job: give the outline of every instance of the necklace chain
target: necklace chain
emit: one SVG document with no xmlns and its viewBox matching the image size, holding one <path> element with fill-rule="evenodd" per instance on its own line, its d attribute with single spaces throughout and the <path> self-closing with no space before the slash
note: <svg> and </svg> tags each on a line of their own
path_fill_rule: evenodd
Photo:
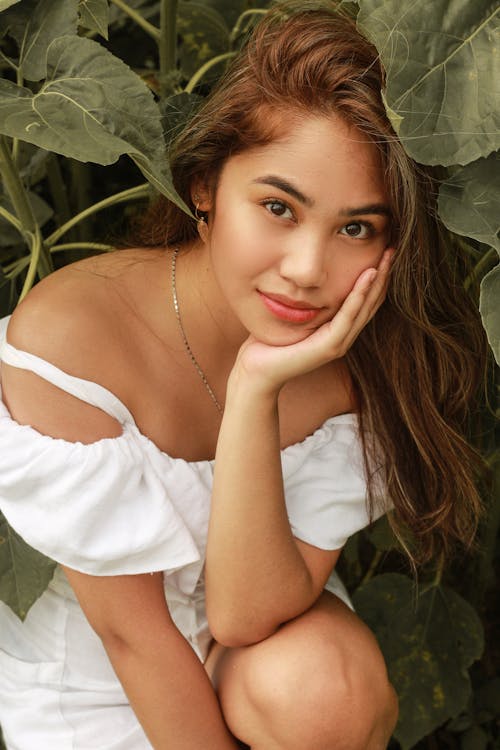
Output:
<svg viewBox="0 0 500 750">
<path fill-rule="evenodd" d="M 185 348 L 195 368 L 211 398 L 219 412 L 222 413 L 223 409 L 209 383 L 204 372 L 198 362 L 193 353 L 189 343 L 182 323 L 176 287 L 176 264 L 179 248 L 175 248 L 172 257 L 171 275 L 172 289 L 172 293 L 174 309 Z"/>
</svg>

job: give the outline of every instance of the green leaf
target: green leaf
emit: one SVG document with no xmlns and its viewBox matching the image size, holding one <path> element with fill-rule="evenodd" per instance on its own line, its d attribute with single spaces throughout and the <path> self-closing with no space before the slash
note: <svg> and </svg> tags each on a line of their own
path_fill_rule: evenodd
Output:
<svg viewBox="0 0 500 750">
<path fill-rule="evenodd" d="M 471 693 L 471 688 L 467 668 L 482 655 L 484 641 L 481 623 L 474 609 L 453 590 L 440 586 L 434 586 L 417 596 L 413 582 L 405 576 L 397 574 L 384 574 L 374 578 L 357 590 L 353 597 L 355 609 L 375 633 L 385 657 L 390 677 L 400 699 L 400 716 L 395 735 L 404 750 L 412 747 L 423 737 L 449 718 L 457 715 L 464 708 Z"/>
<path fill-rule="evenodd" d="M 377 47 L 387 73 L 385 96 L 389 109 L 401 119 L 398 133 L 408 153 L 419 162 L 427 164 L 465 164 L 488 155 L 500 147 L 500 110 L 498 82 L 498 25 L 499 9 L 497 0 L 413 0 L 409 3 L 398 0 L 359 0 L 360 11 L 358 21 L 359 28 Z"/>
<path fill-rule="evenodd" d="M 249 9 L 250 3 L 246 0 L 204 0 L 204 5 L 213 9 L 218 12 L 225 22 L 228 27 L 233 27 L 241 14 L 245 11 Z M 265 4 L 263 2 L 258 4 L 260 8 Z"/>
<path fill-rule="evenodd" d="M 389 551 L 398 548 L 399 544 L 391 528 L 386 515 L 384 515 L 375 522 L 375 523 L 365 530 L 365 534 L 378 551 Z"/>
<path fill-rule="evenodd" d="M 486 331 L 489 343 L 493 351 L 497 364 L 500 364 L 500 265 L 497 266 L 487 273 L 481 281 L 479 307 L 483 325 Z"/>
<path fill-rule="evenodd" d="M 204 100 L 201 96 L 186 92 L 182 92 L 166 98 L 161 102 L 160 107 L 162 114 L 162 122 L 163 130 L 167 144 L 171 142 L 194 114 L 199 105 Z"/>
<path fill-rule="evenodd" d="M 47 202 L 35 193 L 31 191 L 27 191 L 27 196 L 33 211 L 34 216 L 39 226 L 42 228 L 53 215 L 53 211 Z M 0 247 L 14 246 L 23 240 L 20 234 L 11 224 L 0 216 Z M 0 193 L 0 206 L 15 215 L 15 211 L 9 198 L 4 194 Z"/>
<path fill-rule="evenodd" d="M 22 539 L 8 524 L 4 517 L 0 513 L 0 599 L 7 603 L 19 618 L 23 620 L 31 606 L 46 588 L 53 575 L 56 563 L 29 546 Z"/>
<path fill-rule="evenodd" d="M 213 9 L 193 0 L 186 2 L 181 1 L 178 6 L 177 31 L 182 40 L 179 49 L 180 62 L 183 72 L 190 77 L 208 60 L 227 51 L 229 47 L 229 29 L 221 15 Z"/>
<path fill-rule="evenodd" d="M 106 39 L 108 39 L 109 7 L 108 0 L 79 0 L 78 12 L 80 25 L 89 30 L 95 31 Z"/>
<path fill-rule="evenodd" d="M 2 23 L 9 27 L 9 34 L 16 39 L 19 49 L 19 59 L 17 63 L 24 78 L 30 81 L 38 81 L 46 76 L 47 69 L 46 58 L 47 50 L 51 42 L 58 37 L 70 34 L 77 34 L 77 0 L 23 0 L 23 4 L 7 12 L 2 18 Z"/>
<path fill-rule="evenodd" d="M 460 740 L 460 744 L 461 750 L 488 750 L 490 739 L 487 733 L 479 726 L 473 726 L 464 733 Z"/>
<path fill-rule="evenodd" d="M 0 0 L 0 12 L 1 12 L 7 9 L 13 5 L 21 1 L 19 0 Z"/>
<path fill-rule="evenodd" d="M 128 154 L 152 185 L 187 211 L 189 210 L 174 191 L 169 170 L 161 124 L 161 116 L 152 94 L 141 79 L 121 61 L 93 40 L 68 36 L 55 39 L 49 47 L 47 57 L 48 76 L 36 94 L 7 80 L 0 80 L 0 132 L 77 160 L 105 165 L 113 163 L 123 154 Z"/>
<path fill-rule="evenodd" d="M 438 208 L 439 215 L 443 222 L 451 231 L 464 236 L 471 237 L 487 245 L 494 247 L 500 252 L 500 154 L 496 152 L 488 157 L 469 164 L 457 171 L 440 186 Z"/>
</svg>

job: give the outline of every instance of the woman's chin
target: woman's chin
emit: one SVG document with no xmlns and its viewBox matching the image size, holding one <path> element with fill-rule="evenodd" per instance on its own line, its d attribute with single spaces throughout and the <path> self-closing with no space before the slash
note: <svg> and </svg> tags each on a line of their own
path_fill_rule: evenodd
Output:
<svg viewBox="0 0 500 750">
<path fill-rule="evenodd" d="M 290 328 L 292 329 L 281 331 L 252 331 L 252 333 L 256 339 L 269 346 L 281 347 L 284 346 L 290 346 L 299 343 L 309 337 L 316 329 L 316 327 L 312 327 L 308 329 L 303 328 L 297 329 Z"/>
</svg>

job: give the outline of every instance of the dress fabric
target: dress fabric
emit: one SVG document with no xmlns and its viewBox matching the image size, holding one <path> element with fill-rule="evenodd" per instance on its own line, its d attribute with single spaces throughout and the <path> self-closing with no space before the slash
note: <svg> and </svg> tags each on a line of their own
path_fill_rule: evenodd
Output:
<svg viewBox="0 0 500 750">
<path fill-rule="evenodd" d="M 211 640 L 204 605 L 204 562 L 214 461 L 189 462 L 168 456 L 139 431 L 130 412 L 116 396 L 98 384 L 72 376 L 37 356 L 16 349 L 6 341 L 8 318 L 0 320 L 0 361 L 33 372 L 67 392 L 115 417 L 122 426 L 122 435 L 87 444 L 52 438 L 14 421 L 0 400 L 0 508 L 9 523 L 26 542 L 63 565 L 93 575 L 119 575 L 163 571 L 166 598 L 173 621 L 203 662 Z M 101 642 L 88 623 L 60 567 L 22 624 L 7 606 L 0 601 L 0 721 L 9 750 L 147 750 L 150 745 L 109 662 Z M 353 413 L 333 417 L 303 441 L 285 448 L 281 455 L 287 510 L 294 536 L 322 549 L 340 549 L 348 537 L 367 524 L 366 489 L 357 417 Z M 350 605 L 348 594 L 335 572 L 326 586 Z"/>
</svg>

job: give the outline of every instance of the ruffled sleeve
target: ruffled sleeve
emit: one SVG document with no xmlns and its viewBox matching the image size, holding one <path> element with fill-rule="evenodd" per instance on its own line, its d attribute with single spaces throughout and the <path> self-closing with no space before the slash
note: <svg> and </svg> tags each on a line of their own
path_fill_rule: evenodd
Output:
<svg viewBox="0 0 500 750">
<path fill-rule="evenodd" d="M 340 549 L 348 538 L 370 522 L 367 506 L 367 490 L 357 418 L 355 414 L 344 414 L 330 419 L 316 432 L 301 443 L 289 447 L 282 453 L 282 462 L 287 510 L 293 534 L 299 539 L 322 549 Z M 373 520 L 385 512 L 383 494 L 379 489 L 380 499 L 374 509 Z"/>
<path fill-rule="evenodd" d="M 91 444 L 73 443 L 43 435 L 30 427 L 20 425 L 13 420 L 4 404 L 0 402 L 0 508 L 9 523 L 27 543 L 58 562 L 85 573 L 100 575 L 134 574 L 157 571 L 171 571 L 199 560 L 200 554 L 192 535 L 168 496 L 167 483 L 158 476 L 158 470 L 144 446 L 145 441 L 135 439 L 132 429 L 125 425 L 121 437 L 103 439 Z"/>
</svg>

